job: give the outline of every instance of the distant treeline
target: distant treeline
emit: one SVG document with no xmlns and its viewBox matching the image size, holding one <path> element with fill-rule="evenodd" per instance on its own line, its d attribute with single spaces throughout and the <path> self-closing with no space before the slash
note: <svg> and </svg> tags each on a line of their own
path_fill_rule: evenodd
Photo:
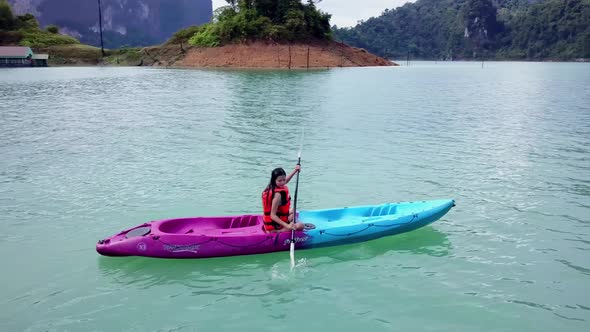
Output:
<svg viewBox="0 0 590 332">
<path fill-rule="evenodd" d="M 335 39 L 365 49 L 381 56 L 398 59 L 407 57 L 427 59 L 524 59 L 539 60 L 548 59 L 563 60 L 581 58 L 590 59 L 590 0 L 419 0 L 414 3 L 409 3 L 396 9 L 384 11 L 381 16 L 369 19 L 352 28 L 333 28 Z"/>
</svg>

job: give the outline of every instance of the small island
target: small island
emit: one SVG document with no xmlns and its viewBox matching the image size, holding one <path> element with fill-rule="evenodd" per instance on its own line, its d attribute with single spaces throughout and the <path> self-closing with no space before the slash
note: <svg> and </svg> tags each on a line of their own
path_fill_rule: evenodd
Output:
<svg viewBox="0 0 590 332">
<path fill-rule="evenodd" d="M 250 0 L 227 0 L 228 5 L 215 10 L 212 22 L 199 26 L 192 26 L 177 32 L 167 41 L 161 45 L 139 48 L 127 48 L 108 50 L 82 44 L 75 38 L 60 34 L 58 26 L 51 26 L 41 29 L 35 17 L 30 14 L 14 17 L 6 0 L 0 0 L 0 46 L 24 46 L 32 48 L 35 53 L 49 53 L 49 65 L 103 65 L 214 68 L 262 68 L 279 69 L 381 66 L 394 66 L 398 64 L 368 52 L 334 40 L 329 21 L 332 15 L 319 11 L 312 0 L 303 3 L 299 0 L 254 1 Z"/>
</svg>

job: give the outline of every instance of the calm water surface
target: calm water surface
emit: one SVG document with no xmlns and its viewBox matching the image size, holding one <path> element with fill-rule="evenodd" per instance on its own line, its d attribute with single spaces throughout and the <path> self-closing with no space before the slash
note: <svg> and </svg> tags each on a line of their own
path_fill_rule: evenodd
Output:
<svg viewBox="0 0 590 332">
<path fill-rule="evenodd" d="M 314 71 L 234 71 L 127 68 L 0 69 L 0 294 L 0 331 L 212 331 L 234 329 L 281 331 L 372 330 L 429 331 L 587 331 L 590 324 L 590 65 L 569 63 L 484 63 L 412 63 L 410 67 L 337 69 Z M 272 169 L 281 165 L 289 170 L 295 165 L 303 127 L 304 133 L 298 208 L 310 209 L 454 197 L 458 206 L 432 226 L 404 235 L 354 245 L 296 252 L 297 268 L 290 272 L 288 253 L 201 260 L 169 260 L 101 257 L 94 250 L 95 241 L 134 225 L 159 218 L 260 212 L 260 195 Z"/>
</svg>

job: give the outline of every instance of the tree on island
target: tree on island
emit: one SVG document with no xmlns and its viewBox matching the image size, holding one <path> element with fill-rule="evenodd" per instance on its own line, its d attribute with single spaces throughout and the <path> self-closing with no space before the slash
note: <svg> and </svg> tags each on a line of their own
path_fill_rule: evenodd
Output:
<svg viewBox="0 0 590 332">
<path fill-rule="evenodd" d="M 284 42 L 322 40 L 331 40 L 332 36 L 330 21 L 331 15 L 318 10 L 314 4 L 319 1 L 308 0 L 305 4 L 298 0 L 226 0 L 229 5 L 217 9 L 214 14 L 213 22 L 197 27 L 192 27 L 179 31 L 172 39 L 178 41 L 187 40 L 192 46 L 213 47 L 225 44 L 253 40 L 264 40 L 276 42 Z"/>
</svg>

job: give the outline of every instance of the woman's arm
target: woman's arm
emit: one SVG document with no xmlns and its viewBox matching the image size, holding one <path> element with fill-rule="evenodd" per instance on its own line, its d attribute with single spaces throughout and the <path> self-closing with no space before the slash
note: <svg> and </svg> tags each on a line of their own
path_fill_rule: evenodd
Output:
<svg viewBox="0 0 590 332">
<path fill-rule="evenodd" d="M 285 222 L 278 217 L 276 213 L 279 205 L 281 201 L 281 194 L 276 192 L 272 201 L 271 210 L 270 216 L 272 220 L 276 222 L 283 227 L 287 229 L 291 229 L 291 225 Z"/>
<path fill-rule="evenodd" d="M 286 183 L 290 183 L 289 182 L 294 175 L 298 172 L 299 172 L 301 167 L 300 165 L 296 165 L 296 166 L 292 173 L 287 176 L 286 179 Z"/>
</svg>

